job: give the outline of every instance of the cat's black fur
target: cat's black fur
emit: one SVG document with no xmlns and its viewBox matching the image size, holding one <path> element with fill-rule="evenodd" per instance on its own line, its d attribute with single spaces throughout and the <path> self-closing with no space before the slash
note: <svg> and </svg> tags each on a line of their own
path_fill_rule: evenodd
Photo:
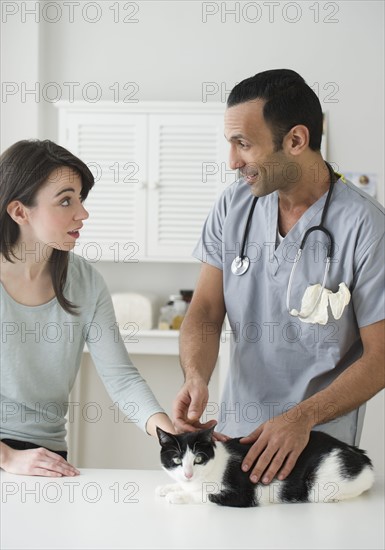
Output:
<svg viewBox="0 0 385 550">
<path fill-rule="evenodd" d="M 197 474 L 199 483 L 221 478 L 221 491 L 216 494 L 208 494 L 209 500 L 220 505 L 242 507 L 259 506 L 262 487 L 261 483 L 255 484 L 250 481 L 250 472 L 242 472 L 241 464 L 252 444 L 240 444 L 240 438 L 233 439 L 220 443 L 212 440 L 212 429 L 176 435 L 172 435 L 157 428 L 161 449 L 161 462 L 165 470 L 178 481 L 181 491 L 192 494 L 193 480 L 183 479 L 183 465 L 176 465 L 174 460 L 183 459 L 189 448 L 194 456 L 200 455 L 201 463 L 191 466 Z M 349 498 L 369 488 L 373 482 L 372 477 L 372 464 L 365 452 L 354 446 L 348 445 L 320 431 L 311 431 L 309 443 L 299 457 L 293 470 L 285 480 L 279 482 L 279 495 L 274 502 L 316 502 L 312 496 L 316 482 L 327 479 L 338 486 L 342 498 Z M 221 454 L 227 458 L 221 460 L 224 464 L 215 472 L 215 462 L 220 444 L 226 452 Z M 321 478 L 321 467 L 326 468 L 324 461 L 333 454 L 337 457 L 331 461 Z M 211 466 L 214 468 L 205 480 L 204 471 Z M 365 469 L 371 471 L 364 474 L 362 481 L 358 479 Z M 351 493 L 345 491 L 345 487 L 352 487 L 356 483 Z M 170 491 L 176 492 L 175 486 L 168 486 Z M 169 497 L 170 502 L 177 502 L 174 497 Z M 166 491 L 158 493 L 166 495 Z M 214 464 L 208 465 L 213 460 Z"/>
</svg>

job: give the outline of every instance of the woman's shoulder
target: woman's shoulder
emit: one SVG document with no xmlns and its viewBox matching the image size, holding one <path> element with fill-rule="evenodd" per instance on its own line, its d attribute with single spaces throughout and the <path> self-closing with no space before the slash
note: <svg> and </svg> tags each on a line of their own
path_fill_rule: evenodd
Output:
<svg viewBox="0 0 385 550">
<path fill-rule="evenodd" d="M 93 265 L 81 256 L 72 252 L 69 252 L 67 279 L 68 284 L 75 283 L 77 288 L 80 292 L 94 291 L 103 287 L 104 287 L 104 281 L 101 275 Z"/>
</svg>

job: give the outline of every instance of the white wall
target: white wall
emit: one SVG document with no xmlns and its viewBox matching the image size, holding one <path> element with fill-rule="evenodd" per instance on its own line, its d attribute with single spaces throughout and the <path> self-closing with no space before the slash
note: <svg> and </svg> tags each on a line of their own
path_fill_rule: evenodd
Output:
<svg viewBox="0 0 385 550">
<path fill-rule="evenodd" d="M 120 86 L 119 101 L 123 100 L 133 89 L 123 90 L 124 83 L 135 82 L 138 90 L 134 97 L 140 100 L 201 100 L 204 82 L 229 90 L 237 81 L 267 68 L 290 67 L 301 73 L 310 85 L 318 83 L 322 105 L 329 115 L 329 159 L 345 170 L 370 171 L 378 174 L 380 182 L 384 181 L 383 153 L 384 149 L 383 122 L 384 62 L 383 35 L 384 5 L 382 1 L 305 2 L 282 2 L 276 7 L 273 2 L 226 2 L 172 1 L 136 2 L 139 11 L 130 18 L 129 2 L 120 2 L 120 16 L 112 8 L 116 3 L 108 0 L 101 2 L 77 2 L 72 14 L 70 8 L 50 1 L 51 9 L 44 9 L 44 2 L 36 14 L 26 14 L 37 2 L 2 2 L 3 20 L 3 56 L 2 78 L 4 82 L 16 82 L 20 88 L 20 93 L 7 97 L 2 106 L 3 124 L 2 149 L 19 137 L 34 136 L 56 138 L 55 110 L 51 101 L 60 94 L 62 99 L 70 99 L 70 83 L 80 83 L 73 86 L 75 99 L 91 99 L 96 90 L 90 83 L 97 83 L 104 99 L 115 99 L 111 88 L 117 82 Z M 22 96 L 23 84 L 30 90 L 37 80 L 41 83 L 41 94 Z M 239 5 L 239 23 L 234 15 L 224 12 Z M 40 122 L 27 114 L 35 111 L 37 103 L 40 115 Z M 124 18 L 137 19 L 137 23 L 124 23 Z M 14 9 L 20 8 L 13 16 L 4 12 Z M 379 196 L 384 201 L 384 187 L 382 183 Z M 218 13 L 205 16 L 205 12 L 216 9 Z M 219 93 L 210 97 L 214 100 L 222 100 Z M 315 22 L 317 6 L 319 22 Z M 40 54 L 37 60 L 37 46 Z"/>
<path fill-rule="evenodd" d="M 384 204 L 384 58 L 383 37 L 384 5 L 382 1 L 301 2 L 242 2 L 116 2 L 107 0 L 102 2 L 48 3 L 2 1 L 2 65 L 3 97 L 0 105 L 2 122 L 1 151 L 18 139 L 34 137 L 57 139 L 57 115 L 53 99 L 93 99 L 96 90 L 101 92 L 101 99 L 122 101 L 134 90 L 134 100 L 225 100 L 227 91 L 237 82 L 262 70 L 283 67 L 295 69 L 318 90 L 323 109 L 328 112 L 328 159 L 346 171 L 364 171 L 377 173 L 379 183 L 378 198 Z M 98 264 L 111 290 L 155 290 L 163 297 L 181 288 L 193 288 L 198 271 L 198 265 L 157 264 L 156 271 L 147 264 L 124 266 L 117 264 Z M 370 405 L 363 441 L 379 459 L 383 460 L 383 396 L 379 396 Z M 207 88 L 218 92 L 206 98 L 201 91 Z M 35 95 L 24 93 L 32 89 L 36 90 Z M 238 13 L 225 12 L 238 7 Z M 134 83 L 125 91 L 125 83 Z"/>
</svg>

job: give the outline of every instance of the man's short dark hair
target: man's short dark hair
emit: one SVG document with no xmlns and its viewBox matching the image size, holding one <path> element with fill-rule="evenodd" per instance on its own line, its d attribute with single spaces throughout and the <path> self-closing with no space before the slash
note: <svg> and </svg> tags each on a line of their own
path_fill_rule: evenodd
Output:
<svg viewBox="0 0 385 550">
<path fill-rule="evenodd" d="M 260 99 L 265 101 L 263 112 L 264 118 L 273 135 L 273 140 L 276 150 L 281 150 L 284 136 L 296 125 L 303 125 L 308 128 L 310 136 L 309 147 L 315 151 L 320 151 L 323 123 L 323 113 L 318 97 L 301 76 L 293 70 L 285 69 L 276 69 L 262 72 L 244 80 L 234 87 L 227 100 L 227 108 L 252 100 Z"/>
</svg>

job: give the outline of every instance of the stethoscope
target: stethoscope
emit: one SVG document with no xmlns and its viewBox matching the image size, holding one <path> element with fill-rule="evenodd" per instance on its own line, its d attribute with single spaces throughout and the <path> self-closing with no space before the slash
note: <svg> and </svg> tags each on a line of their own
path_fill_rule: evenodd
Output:
<svg viewBox="0 0 385 550">
<path fill-rule="evenodd" d="M 335 174 L 331 166 L 326 162 L 330 177 L 330 184 L 324 207 L 322 212 L 320 224 L 309 228 L 305 233 L 303 237 L 298 251 L 294 260 L 293 266 L 290 273 L 286 298 L 286 306 L 288 311 L 291 315 L 303 318 L 309 317 L 315 310 L 320 300 L 326 284 L 327 275 L 329 270 L 334 248 L 334 240 L 332 235 L 328 229 L 324 227 L 324 221 L 327 214 L 335 180 L 334 178 Z M 322 231 L 326 236 L 328 241 L 327 250 L 327 255 L 324 274 L 320 292 L 311 311 L 304 315 L 295 309 L 290 309 L 290 299 L 293 277 L 297 266 L 300 259 L 306 242 L 310 234 L 316 231 Z M 251 205 L 246 224 L 239 256 L 234 259 L 231 265 L 231 270 L 234 275 L 240 276 L 248 271 L 250 264 L 250 259 L 245 253 L 246 242 L 248 237 L 253 214 L 259 197 L 254 197 Z"/>
</svg>

